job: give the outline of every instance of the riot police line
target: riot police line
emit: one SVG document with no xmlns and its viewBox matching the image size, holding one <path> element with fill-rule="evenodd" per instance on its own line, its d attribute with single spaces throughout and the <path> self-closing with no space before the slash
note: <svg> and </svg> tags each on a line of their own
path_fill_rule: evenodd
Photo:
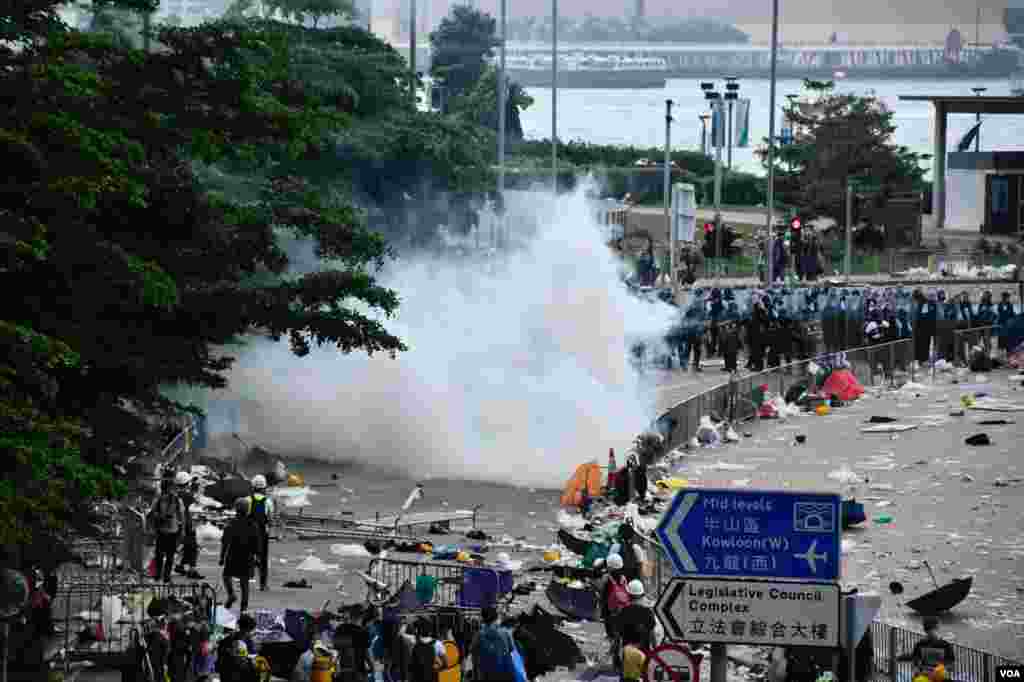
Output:
<svg viewBox="0 0 1024 682">
<path fill-rule="evenodd" d="M 684 292 L 678 305 L 680 317 L 665 336 L 671 355 L 676 356 L 683 370 L 691 364 L 700 372 L 701 357 L 723 357 L 726 371 L 735 371 L 740 348 L 746 349 L 746 369 L 755 371 L 814 356 L 819 338 L 825 352 L 914 338 L 912 359 L 922 364 L 939 357 L 952 361 L 955 356 L 955 331 L 985 326 L 1005 326 L 1017 313 L 1009 292 L 1004 292 L 996 303 L 990 290 L 985 290 L 976 304 L 967 290 L 949 298 L 943 289 L 899 286 L 814 286 L 798 288 L 746 289 L 736 288 L 697 288 Z M 1005 340 L 1000 336 L 1001 347 L 1005 348 Z"/>
</svg>

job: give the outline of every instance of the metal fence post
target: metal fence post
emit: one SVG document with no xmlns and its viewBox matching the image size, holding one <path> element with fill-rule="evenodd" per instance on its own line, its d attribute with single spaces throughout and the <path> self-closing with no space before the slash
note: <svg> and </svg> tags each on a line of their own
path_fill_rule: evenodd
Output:
<svg viewBox="0 0 1024 682">
<path fill-rule="evenodd" d="M 888 675 L 891 680 L 895 681 L 897 677 L 897 630 L 889 625 L 888 638 L 888 658 Z"/>
</svg>

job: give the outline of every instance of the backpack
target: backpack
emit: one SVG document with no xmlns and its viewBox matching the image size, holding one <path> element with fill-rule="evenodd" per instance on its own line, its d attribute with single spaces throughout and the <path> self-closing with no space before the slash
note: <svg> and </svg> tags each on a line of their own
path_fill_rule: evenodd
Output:
<svg viewBox="0 0 1024 682">
<path fill-rule="evenodd" d="M 181 501 L 177 496 L 172 493 L 164 493 L 159 499 L 154 510 L 154 524 L 155 528 L 159 533 L 168 534 L 177 534 L 181 529 L 183 521 L 183 506 Z"/>
<path fill-rule="evenodd" d="M 474 663 L 479 673 L 485 677 L 489 677 L 506 675 L 509 671 L 511 666 L 511 648 L 508 636 L 496 625 L 487 625 L 480 629 L 477 657 Z"/>
<path fill-rule="evenodd" d="M 606 598 L 609 611 L 615 612 L 631 604 L 631 599 L 623 581 L 610 578 L 607 590 L 607 594 Z"/>
<path fill-rule="evenodd" d="M 267 502 L 267 497 L 263 495 L 258 496 L 254 495 L 249 498 L 250 516 L 257 524 L 261 529 L 265 529 L 268 523 Z"/>
<path fill-rule="evenodd" d="M 437 678 L 437 672 L 435 666 L 436 654 L 434 642 L 417 641 L 412 649 L 408 671 L 408 682 L 435 682 Z"/>
</svg>

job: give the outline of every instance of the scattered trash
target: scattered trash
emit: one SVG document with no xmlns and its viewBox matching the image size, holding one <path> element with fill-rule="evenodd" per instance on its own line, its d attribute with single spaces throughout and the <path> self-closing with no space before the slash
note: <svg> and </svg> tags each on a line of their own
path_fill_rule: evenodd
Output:
<svg viewBox="0 0 1024 682">
<path fill-rule="evenodd" d="M 893 516 L 883 514 L 875 517 L 874 522 L 878 524 L 887 524 L 893 522 Z"/>
<path fill-rule="evenodd" d="M 988 435 L 984 433 L 969 436 L 965 441 L 966 445 L 977 446 L 984 446 L 991 445 L 991 441 Z"/>
<path fill-rule="evenodd" d="M 882 424 L 875 426 L 867 427 L 863 427 L 860 429 L 862 433 L 897 433 L 912 430 L 918 428 L 918 424 L 897 424 Z"/>
<path fill-rule="evenodd" d="M 337 556 L 360 558 L 367 558 L 372 556 L 370 552 L 362 545 L 356 544 L 332 544 L 330 548 L 331 553 Z"/>
<path fill-rule="evenodd" d="M 311 555 L 303 560 L 296 568 L 296 570 L 315 572 L 328 572 L 340 569 L 338 564 L 327 564 L 318 557 Z"/>
</svg>

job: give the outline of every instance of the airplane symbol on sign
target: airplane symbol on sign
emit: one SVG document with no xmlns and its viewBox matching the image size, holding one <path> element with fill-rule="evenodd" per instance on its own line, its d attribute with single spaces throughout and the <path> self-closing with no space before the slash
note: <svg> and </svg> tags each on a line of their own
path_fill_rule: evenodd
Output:
<svg viewBox="0 0 1024 682">
<path fill-rule="evenodd" d="M 803 559 L 807 561 L 810 567 L 811 573 L 816 573 L 816 560 L 828 561 L 828 553 L 818 554 L 815 552 L 817 540 L 814 540 L 808 550 L 804 553 L 795 553 L 793 558 Z"/>
</svg>

